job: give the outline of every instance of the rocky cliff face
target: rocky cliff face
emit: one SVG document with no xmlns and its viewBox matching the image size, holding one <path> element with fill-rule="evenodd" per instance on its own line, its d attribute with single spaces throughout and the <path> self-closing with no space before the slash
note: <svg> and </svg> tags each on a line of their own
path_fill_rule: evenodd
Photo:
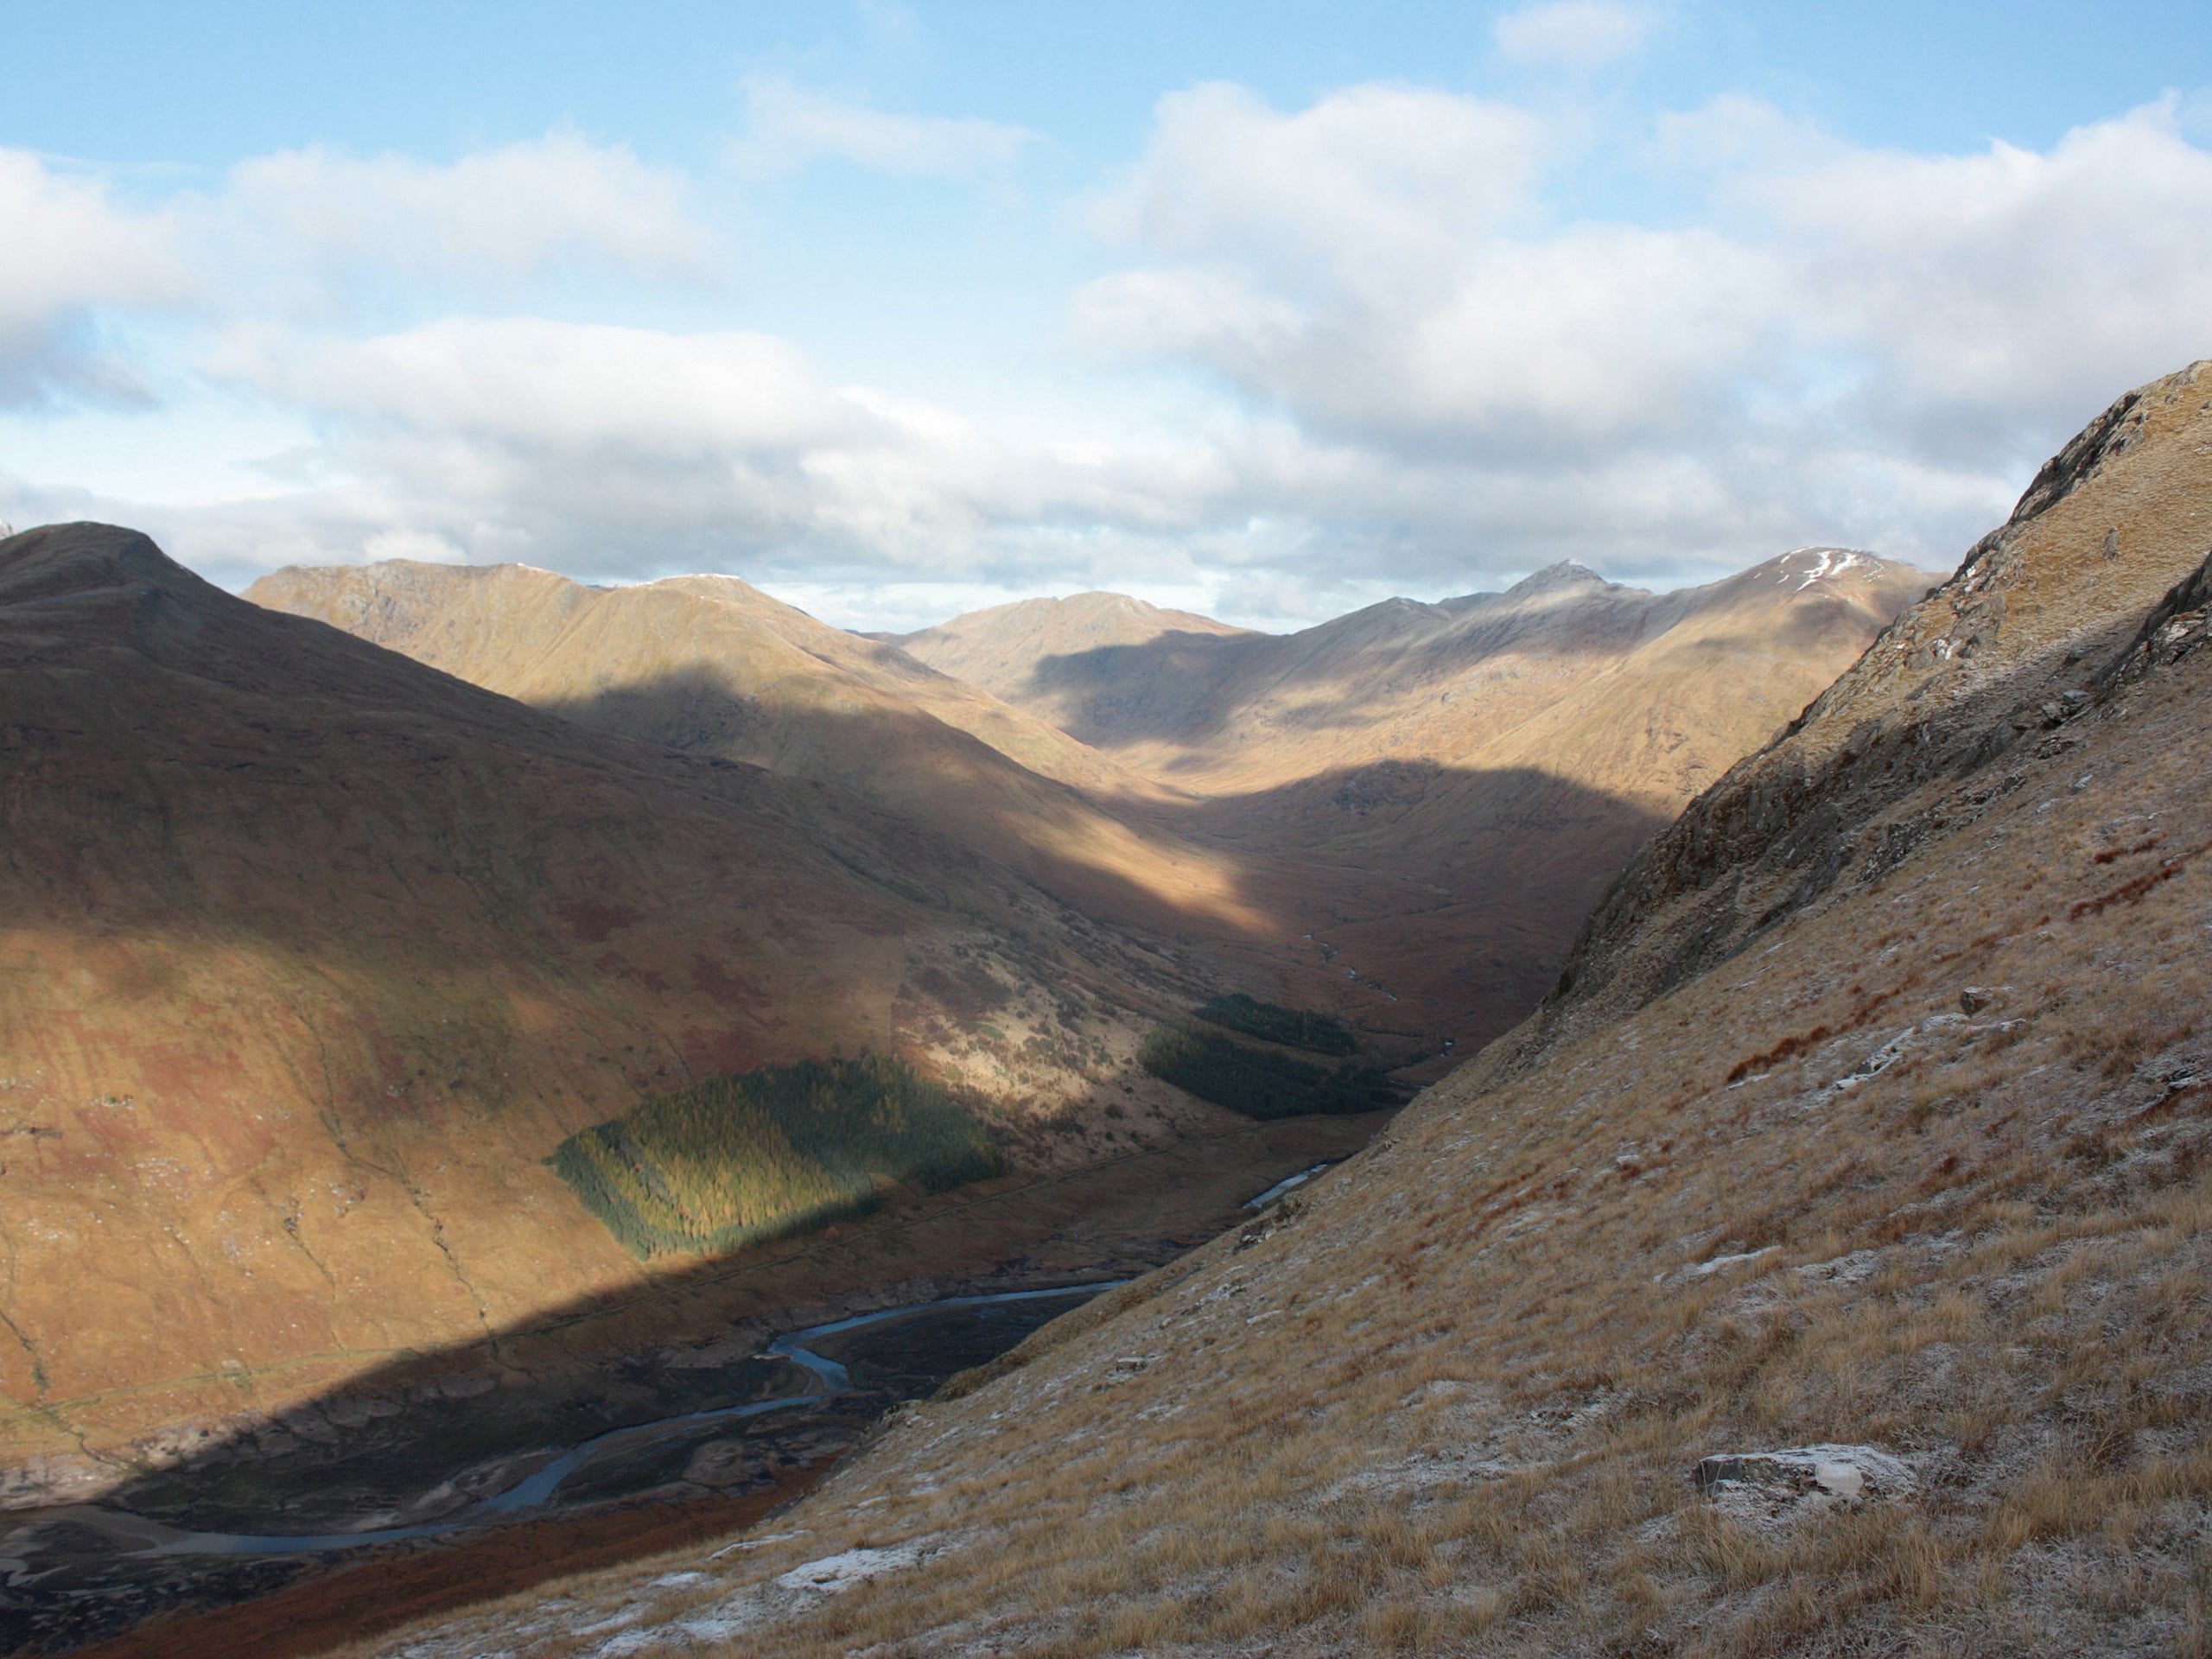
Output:
<svg viewBox="0 0 2212 1659">
<path fill-rule="evenodd" d="M 2199 365 L 2123 399 L 2037 479 L 2018 512 L 1777 741 L 1730 772 L 1637 861 L 1588 925 L 1567 980 L 1536 1018 L 1420 1099 L 1365 1153 L 1189 1259 L 1098 1302 L 914 1412 L 746 1550 L 668 1559 L 565 1587 L 562 1600 L 413 1632 L 390 1650 L 429 1659 L 542 1638 L 645 1653 L 717 1638 L 808 1656 L 904 1643 L 929 1650 L 1736 1654 L 2189 1652 L 2207 1619 L 2200 1545 L 2212 1525 L 2212 1000 L 2204 944 L 2211 922 L 2212 372 Z"/>
</svg>

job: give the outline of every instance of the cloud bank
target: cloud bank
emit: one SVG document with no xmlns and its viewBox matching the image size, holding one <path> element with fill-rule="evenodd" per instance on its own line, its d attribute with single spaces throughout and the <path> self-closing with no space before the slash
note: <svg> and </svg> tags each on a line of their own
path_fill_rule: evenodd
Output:
<svg viewBox="0 0 2212 1659">
<path fill-rule="evenodd" d="M 1651 20 L 1644 9 L 1607 0 L 1556 0 L 1555 3 L 1537 5 L 1502 16 L 1494 27 L 1500 54 L 1513 62 L 1586 70 L 1632 55 L 1643 47 L 1650 31 Z"/>
<path fill-rule="evenodd" d="M 1644 179 L 1665 214 L 1574 212 L 1594 142 L 1586 119 L 1535 103 L 1395 84 L 1351 86 L 1290 110 L 1225 82 L 1160 99 L 1141 149 L 1076 206 L 1093 270 L 1065 300 L 1069 331 L 1102 384 L 1172 386 L 1179 420 L 1148 436 L 1046 441 L 930 401 L 831 380 L 798 339 L 502 307 L 540 280 L 686 284 L 711 302 L 734 256 L 705 201 L 829 157 L 894 176 L 988 180 L 1036 140 L 1001 124 L 897 116 L 779 80 L 755 79 L 728 177 L 704 180 L 563 133 L 437 163 L 303 149 L 239 163 L 215 188 L 131 204 L 99 175 L 0 150 L 0 243 L 38 255 L 0 262 L 0 402 L 50 406 L 133 394 L 130 327 L 181 328 L 200 383 L 295 418 L 312 437 L 262 493 L 225 506 L 112 503 L 232 580 L 281 561 L 390 556 L 524 559 L 601 580 L 727 568 L 868 626 L 916 622 L 986 597 L 1108 585 L 1278 624 L 1398 592 L 1465 592 L 1569 556 L 1632 580 L 1700 580 L 1802 542 L 1841 541 L 1939 566 L 2004 512 L 2035 463 L 2119 391 L 2212 350 L 2212 161 L 2164 103 L 2076 129 L 2051 146 L 1932 156 L 1851 145 L 1746 97 L 1639 118 L 1601 141 Z M 1497 26 L 1502 54 L 1580 69 L 1637 49 L 1647 13 L 1579 2 L 1512 14 Z M 67 479 L 0 480 L 0 514 L 21 522 L 68 495 Z"/>
</svg>

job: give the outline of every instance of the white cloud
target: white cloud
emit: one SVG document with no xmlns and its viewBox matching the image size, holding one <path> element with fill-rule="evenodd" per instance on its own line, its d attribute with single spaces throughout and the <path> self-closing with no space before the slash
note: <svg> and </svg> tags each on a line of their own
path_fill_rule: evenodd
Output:
<svg viewBox="0 0 2212 1659">
<path fill-rule="evenodd" d="M 747 130 L 728 148 L 729 162 L 742 177 L 766 178 L 796 173 L 817 159 L 834 159 L 898 175 L 973 179 L 1003 172 L 1038 137 L 1023 128 L 973 118 L 915 117 L 891 113 L 805 88 L 781 77 L 754 75 L 746 78 Z"/>
<path fill-rule="evenodd" d="M 737 333 L 685 334 L 529 319 L 452 319 L 365 341 L 267 328 L 238 332 L 207 366 L 314 416 L 328 435 L 327 469 L 353 481 L 306 508 L 326 556 L 354 556 L 372 533 L 433 535 L 476 557 L 518 557 L 619 575 L 699 568 L 715 557 L 746 559 L 748 569 L 974 569 L 1007 556 L 1004 537 L 1125 523 L 1142 531 L 1174 511 L 1118 474 L 1128 462 L 1005 450 L 948 410 L 823 382 L 804 355 L 780 339 Z"/>
<path fill-rule="evenodd" d="M 1143 160 L 1126 181 L 1093 204 L 1091 224 L 1107 239 L 1255 271 L 1283 285 L 1310 279 L 1389 287 L 1425 283 L 1457 245 L 1503 222 L 1525 206 L 1548 138 L 1542 122 L 1509 105 L 1395 85 L 1351 87 L 1294 114 L 1281 114 L 1243 87 L 1216 82 L 1166 96 L 1156 106 L 1154 132 Z"/>
<path fill-rule="evenodd" d="M 399 276 L 434 289 L 512 283 L 577 261 L 653 277 L 702 278 L 716 268 L 715 238 L 689 211 L 687 182 L 679 174 L 644 165 L 630 151 L 558 133 L 435 164 L 397 155 L 357 160 L 317 147 L 251 159 L 237 165 L 215 193 L 175 192 L 152 207 L 122 203 L 101 172 L 64 168 L 29 152 L 0 149 L 0 408 L 61 395 L 142 397 L 140 369 L 107 343 L 117 322 L 167 311 L 211 318 L 276 311 L 329 314 L 357 278 Z"/>
<path fill-rule="evenodd" d="M 581 259 L 651 276 L 696 277 L 715 267 L 715 240 L 690 212 L 688 183 L 681 175 L 643 163 L 625 146 L 598 146 L 572 134 L 556 134 L 477 152 L 445 165 L 393 154 L 359 160 L 316 146 L 252 159 L 233 168 L 222 199 L 212 207 L 226 253 L 254 245 L 279 266 L 303 257 L 340 270 L 369 269 L 418 276 L 520 280 L 558 262 Z"/>
<path fill-rule="evenodd" d="M 95 315 L 101 308 L 163 308 L 185 302 L 195 287 L 175 245 L 175 226 L 166 216 L 120 207 L 98 175 L 65 169 L 23 150 L 0 149 L 0 406 L 44 401 L 59 394 L 132 395 L 137 391 L 136 372 L 99 344 Z"/>
<path fill-rule="evenodd" d="M 1531 114 L 1479 99 L 1384 87 L 1348 89 L 1287 115 L 1234 88 L 1205 88 L 1161 101 L 1153 143 L 1101 213 L 1100 227 L 1140 256 L 1078 296 L 1077 321 L 1105 348 L 1203 368 L 1300 449 L 1287 463 L 1227 445 L 1245 492 L 1391 561 L 1412 587 L 1468 556 L 1493 570 L 1568 554 L 1676 578 L 1792 543 L 1839 538 L 1938 563 L 1953 556 L 2006 504 L 2035 462 L 2119 391 L 2204 353 L 2212 306 L 2212 153 L 2190 143 L 2166 105 L 2077 130 L 2045 153 L 1999 145 L 1956 156 L 1856 149 L 1745 98 L 1656 121 L 1643 153 L 1710 199 L 1704 220 L 1672 227 L 1543 217 L 1573 152 Z M 1484 154 L 1492 176 L 1469 183 Z"/>
<path fill-rule="evenodd" d="M 2088 402 L 2212 350 L 2212 152 L 2185 138 L 2169 104 L 2072 130 L 2046 153 L 1997 143 L 1978 155 L 1923 156 L 1890 151 L 1849 151 L 1793 169 L 1751 171 L 1734 186 L 1736 196 L 1764 210 L 1791 263 L 1790 283 L 1807 291 L 1802 325 L 1814 343 L 1849 353 L 1862 367 L 1870 412 L 1923 445 L 1980 442 L 1997 423 L 2062 419 Z"/>
<path fill-rule="evenodd" d="M 1495 36 L 1500 53 L 1510 60 L 1584 70 L 1623 59 L 1640 50 L 1650 32 L 1650 19 L 1644 9 L 1606 0 L 1556 0 L 1500 16 L 1495 25 Z"/>
</svg>

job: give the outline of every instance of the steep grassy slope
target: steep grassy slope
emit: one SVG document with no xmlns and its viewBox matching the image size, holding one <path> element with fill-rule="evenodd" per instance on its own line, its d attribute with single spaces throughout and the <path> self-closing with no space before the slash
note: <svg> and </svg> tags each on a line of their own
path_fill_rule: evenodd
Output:
<svg viewBox="0 0 2212 1659">
<path fill-rule="evenodd" d="M 543 1162 L 570 1135 L 701 1080 L 842 1052 L 896 1054 L 963 1093 L 1024 1168 L 1058 1167 L 1225 1118 L 1170 1096 L 1133 1065 L 1148 1006 L 1186 1006 L 1201 982 L 1062 908 L 1003 868 L 835 791 L 728 762 L 687 759 L 540 714 L 321 625 L 250 606 L 197 580 L 134 532 L 79 524 L 31 531 L 0 543 L 0 1464 L 35 1489 L 36 1453 L 115 1450 L 164 1425 L 270 1412 L 368 1368 L 456 1343 L 499 1344 L 518 1323 L 639 1284 L 642 1269 Z M 1090 1107 L 1111 1094 L 1116 1115 L 1101 1146 Z"/>
<path fill-rule="evenodd" d="M 1261 920 L 1241 901 L 1235 867 L 1110 805 L 1157 792 L 1058 730 L 969 685 L 926 669 L 893 647 L 827 626 L 732 577 L 697 576 L 600 590 L 526 566 L 461 567 L 392 562 L 366 567 L 287 569 L 261 579 L 246 594 L 257 603 L 327 622 L 491 690 L 621 735 L 834 784 L 988 855 L 1093 915 L 1124 917 L 1154 925 L 1256 926 Z"/>
<path fill-rule="evenodd" d="M 2012 520 L 1891 629 L 1793 730 L 1732 770 L 1635 861 L 1595 914 L 1542 1013 L 1421 1098 L 1369 1150 L 1242 1231 L 1048 1329 L 988 1372 L 914 1412 L 748 1550 L 573 1584 L 559 1605 L 516 1606 L 409 1641 L 407 1653 L 598 1651 L 619 1608 L 626 1654 L 694 1639 L 728 1653 L 2192 1653 L 2212 1627 L 2212 1055 L 2205 939 L 2212 930 L 2212 364 L 2125 398 L 2038 477 Z M 1797 1479 L 1739 1459 L 1700 1491 L 1700 1459 L 1813 1447 Z"/>
</svg>

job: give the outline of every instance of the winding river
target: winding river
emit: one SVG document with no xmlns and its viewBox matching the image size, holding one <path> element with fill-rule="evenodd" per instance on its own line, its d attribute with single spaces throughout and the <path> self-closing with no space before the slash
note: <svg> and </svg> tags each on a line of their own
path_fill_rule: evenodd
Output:
<svg viewBox="0 0 2212 1659">
<path fill-rule="evenodd" d="M 809 1374 L 810 1386 L 803 1392 L 743 1404 L 669 1416 L 609 1431 L 570 1447 L 516 1484 L 440 1520 L 379 1529 L 302 1535 L 204 1532 L 176 1529 L 130 1512 L 94 1505 L 76 1506 L 70 1513 L 96 1524 L 120 1544 L 138 1542 L 141 1548 L 118 1551 L 133 1560 L 178 1556 L 271 1556 L 334 1551 L 448 1535 L 497 1522 L 553 1503 L 564 1481 L 592 1460 L 711 1423 L 749 1418 L 853 1391 L 848 1367 L 814 1351 L 810 1344 L 861 1328 L 931 1313 L 1003 1304 L 1091 1297 L 1129 1281 L 1119 1280 L 1051 1288 L 954 1297 L 849 1317 L 798 1330 L 771 1341 L 765 1354 L 790 1361 Z M 0 1562 L 21 1569 L 21 1562 Z"/>
</svg>

